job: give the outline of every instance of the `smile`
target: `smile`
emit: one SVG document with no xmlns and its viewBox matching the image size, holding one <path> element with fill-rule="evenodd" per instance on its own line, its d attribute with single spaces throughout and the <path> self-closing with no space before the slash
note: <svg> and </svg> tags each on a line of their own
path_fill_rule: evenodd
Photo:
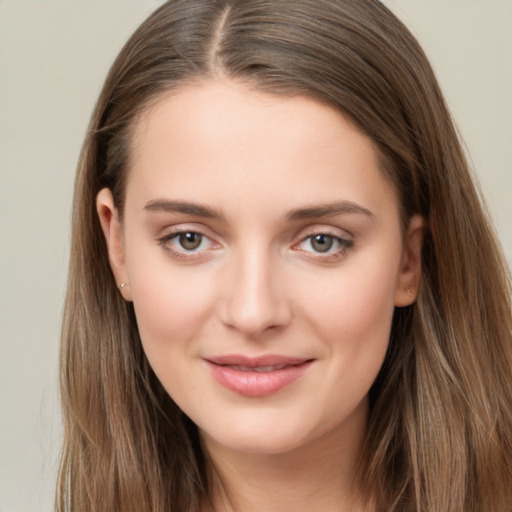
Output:
<svg viewBox="0 0 512 512">
<path fill-rule="evenodd" d="M 233 366 L 231 366 L 233 369 L 244 372 L 256 372 L 265 373 L 274 371 L 281 370 L 287 367 L 286 365 L 265 366 L 259 367 L 249 367 L 237 365 Z"/>
<path fill-rule="evenodd" d="M 279 356 L 267 356 L 260 358 L 250 358 L 234 355 L 209 358 L 205 360 L 209 367 L 212 375 L 219 384 L 233 392 L 250 397 L 262 397 L 276 392 L 290 385 L 302 376 L 310 367 L 313 362 L 313 359 L 302 359 Z"/>
</svg>

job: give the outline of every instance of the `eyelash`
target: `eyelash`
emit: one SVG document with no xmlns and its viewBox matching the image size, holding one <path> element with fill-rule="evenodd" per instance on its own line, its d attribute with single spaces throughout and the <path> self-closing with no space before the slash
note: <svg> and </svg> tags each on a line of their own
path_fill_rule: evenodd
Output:
<svg viewBox="0 0 512 512">
<path fill-rule="evenodd" d="M 302 238 L 299 242 L 291 247 L 295 250 L 302 250 L 310 255 L 308 257 L 327 262 L 340 259 L 354 246 L 354 242 L 328 232 L 320 231 L 313 231 Z M 170 233 L 163 236 L 158 239 L 158 243 L 175 258 L 181 261 L 191 261 L 205 256 L 205 253 L 210 249 L 200 249 L 188 250 L 183 247 L 179 249 L 174 248 L 170 243 L 174 240 L 179 240 L 179 237 L 186 235 L 196 235 L 201 237 L 199 248 L 203 243 L 207 239 L 211 245 L 221 247 L 209 237 L 200 231 L 192 230 L 181 230 Z M 309 240 L 310 245 L 315 237 L 324 237 L 330 241 L 336 248 L 333 252 L 329 246 L 325 252 L 312 250 L 308 252 L 300 247 Z"/>
<path fill-rule="evenodd" d="M 346 254 L 354 245 L 353 241 L 328 232 L 329 231 L 315 231 L 308 233 L 302 238 L 300 242 L 294 245 L 293 248 L 300 248 L 305 242 L 309 241 L 310 246 L 312 244 L 314 239 L 318 237 L 324 237 L 330 240 L 332 244 L 336 247 L 335 250 L 331 250 L 330 246 L 327 251 L 323 252 L 314 250 L 306 251 L 309 255 L 308 257 L 327 262 L 336 261 L 344 257 Z"/>
<path fill-rule="evenodd" d="M 163 236 L 158 239 L 159 244 L 175 258 L 182 261 L 190 261 L 194 259 L 203 257 L 204 250 L 188 250 L 184 248 L 178 249 L 173 248 L 170 244 L 173 240 L 177 240 L 184 235 L 197 235 L 201 237 L 200 246 L 204 240 L 208 240 L 213 245 L 218 245 L 207 236 L 199 231 L 191 229 L 192 230 L 181 230 L 170 233 Z"/>
</svg>

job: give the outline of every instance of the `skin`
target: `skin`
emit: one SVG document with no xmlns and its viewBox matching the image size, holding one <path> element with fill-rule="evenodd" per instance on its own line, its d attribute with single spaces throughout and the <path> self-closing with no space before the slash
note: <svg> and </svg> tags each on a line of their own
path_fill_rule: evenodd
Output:
<svg viewBox="0 0 512 512">
<path fill-rule="evenodd" d="M 214 494 L 221 510 L 342 510 L 341 504 L 359 511 L 352 482 L 365 433 L 368 410 L 367 394 L 380 369 L 388 344 L 393 310 L 415 301 L 421 269 L 422 218 L 413 216 L 405 233 L 401 231 L 396 190 L 380 169 L 377 151 L 371 140 L 338 111 L 306 97 L 274 97 L 228 81 L 211 81 L 183 87 L 163 98 L 136 123 L 122 224 L 108 189 L 98 193 L 97 208 L 107 242 L 111 265 L 125 299 L 133 302 L 145 354 L 165 389 L 199 428 L 202 441 L 222 483 Z M 305 372 L 290 385 L 264 396 L 246 396 L 225 387 L 213 378 L 205 358 L 237 353 L 250 357 L 275 354 L 311 360 Z M 176 201 L 196 204 L 209 211 L 172 211 Z M 334 212 L 304 210 L 342 203 L 343 208 Z M 198 248 L 189 251 L 182 243 L 186 232 Z"/>
</svg>

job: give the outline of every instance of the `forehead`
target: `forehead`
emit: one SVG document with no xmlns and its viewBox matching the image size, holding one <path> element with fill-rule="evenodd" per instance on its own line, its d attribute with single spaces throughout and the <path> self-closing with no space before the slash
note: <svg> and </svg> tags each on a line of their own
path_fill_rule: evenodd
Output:
<svg viewBox="0 0 512 512">
<path fill-rule="evenodd" d="M 152 105 L 137 122 L 134 129 L 127 193 L 136 190 L 150 196 L 205 193 L 205 199 L 223 198 L 224 202 L 242 198 L 248 200 L 259 193 L 268 195 L 269 200 L 278 192 L 303 203 L 335 200 L 350 194 L 350 200 L 371 204 L 382 200 L 396 202 L 394 189 L 381 170 L 379 155 L 374 143 L 346 116 L 333 108 L 305 96 L 280 96 L 263 93 L 231 81 L 212 81 L 186 86 L 173 91 Z"/>
</svg>

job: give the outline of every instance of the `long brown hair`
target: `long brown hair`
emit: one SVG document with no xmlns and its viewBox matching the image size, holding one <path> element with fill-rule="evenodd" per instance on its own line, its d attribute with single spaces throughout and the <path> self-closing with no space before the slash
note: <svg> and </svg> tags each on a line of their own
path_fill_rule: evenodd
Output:
<svg viewBox="0 0 512 512">
<path fill-rule="evenodd" d="M 512 318 L 510 278 L 431 67 L 416 40 L 388 9 L 376 0 L 170 0 L 149 17 L 124 46 L 109 73 L 94 112 L 80 158 L 75 188 L 70 271 L 62 333 L 61 389 L 65 426 L 65 437 L 57 496 L 57 511 L 193 512 L 209 501 L 208 474 L 196 430 L 163 389 L 150 368 L 141 347 L 132 305 L 122 299 L 110 270 L 105 243 L 95 209 L 95 198 L 100 188 L 109 187 L 121 212 L 130 151 L 131 131 L 140 114 L 167 92 L 193 80 L 226 77 L 274 94 L 304 94 L 331 105 L 349 115 L 380 149 L 384 170 L 400 192 L 404 220 L 419 212 L 427 222 L 423 252 L 423 273 L 418 299 L 413 306 L 396 309 L 388 355 L 370 394 L 371 408 L 360 491 L 385 511 L 448 512 L 490 512 L 512 510 Z"/>
</svg>

